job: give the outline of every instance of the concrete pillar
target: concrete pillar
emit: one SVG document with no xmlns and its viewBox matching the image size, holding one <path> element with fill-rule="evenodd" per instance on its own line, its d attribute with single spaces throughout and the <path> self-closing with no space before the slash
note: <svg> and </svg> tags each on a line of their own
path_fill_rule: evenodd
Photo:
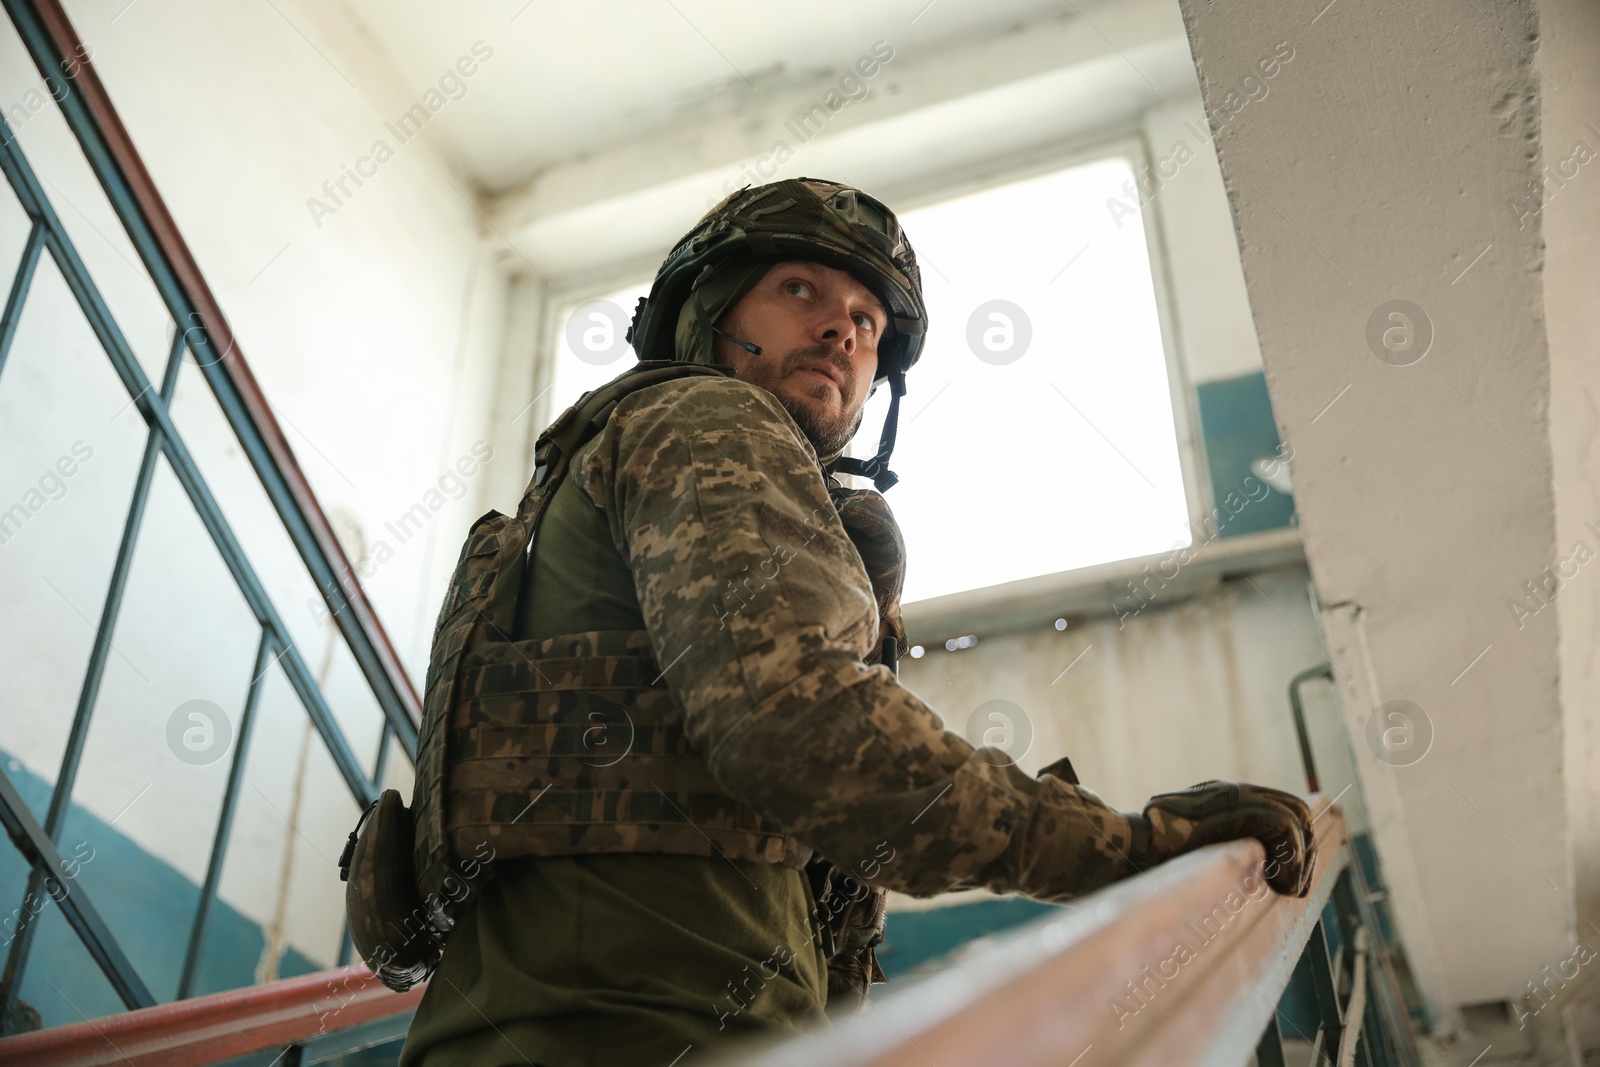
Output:
<svg viewBox="0 0 1600 1067">
<path fill-rule="evenodd" d="M 1551 467 L 1551 359 L 1544 330 L 1541 222 L 1538 212 L 1512 211 L 1540 170 L 1540 98 L 1554 87 L 1536 64 L 1538 20 L 1533 1 L 1416 0 L 1402 5 L 1344 0 L 1313 6 L 1180 0 L 1238 235 L 1245 277 L 1281 434 L 1294 451 L 1295 496 L 1334 667 L 1403 938 L 1431 1012 L 1447 1026 L 1454 1005 L 1513 997 L 1547 963 L 1567 955 L 1574 905 L 1555 612 L 1523 590 L 1564 554 L 1555 538 L 1559 467 Z M 1507 606 L 1520 595 L 1528 615 Z"/>
<path fill-rule="evenodd" d="M 1600 642 L 1600 568 L 1585 565 L 1600 558 L 1600 400 L 1600 306 L 1594 299 L 1596 278 L 1600 278 L 1600 118 L 1600 72 L 1592 60 L 1600 41 L 1600 9 L 1579 0 L 1540 0 L 1539 68 L 1560 90 L 1544 94 L 1542 105 L 1543 166 L 1534 189 L 1521 192 L 1516 209 L 1537 214 L 1545 242 L 1544 299 L 1550 357 L 1550 435 L 1556 493 L 1557 568 L 1552 568 L 1560 587 L 1553 612 L 1540 612 L 1536 618 L 1544 627 L 1559 623 L 1561 700 L 1565 727 L 1569 830 L 1576 877 L 1577 937 L 1600 947 L 1600 808 Z"/>
</svg>

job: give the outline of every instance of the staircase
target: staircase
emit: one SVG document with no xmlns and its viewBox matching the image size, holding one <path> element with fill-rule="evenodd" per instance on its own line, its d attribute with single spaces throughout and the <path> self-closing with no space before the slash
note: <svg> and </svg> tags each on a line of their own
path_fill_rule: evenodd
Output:
<svg viewBox="0 0 1600 1067">
<path fill-rule="evenodd" d="M 391 1062 L 423 990 L 393 995 L 350 958 L 348 934 L 336 969 L 204 996 L 190 996 L 229 841 L 264 677 L 280 669 L 357 806 L 377 798 L 392 742 L 414 762 L 420 702 L 245 360 L 243 352 L 147 173 L 59 0 L 2 0 L 171 316 L 171 342 L 160 383 L 148 379 L 12 131 L 0 116 L 0 168 L 31 226 L 0 317 L 0 380 L 41 257 L 48 251 L 147 429 L 144 449 L 60 768 L 42 822 L 0 767 L 0 822 L 31 872 L 0 979 L 0 1063 L 25 1065 L 164 1065 Z M 1300 901 L 1272 895 L 1261 880 L 1262 846 L 1250 840 L 1207 848 L 1100 892 L 931 978 L 873 999 L 861 1015 L 735 1061 L 753 1064 L 973 1067 L 1116 1064 L 1325 1064 L 1409 1067 L 1419 1062 L 1375 872 L 1337 804 L 1317 799 L 1318 862 L 1310 897 Z M 153 481 L 163 461 L 175 476 L 260 627 L 222 805 L 174 996 L 157 991 L 137 972 L 82 885 L 64 886 L 63 833 Z M 193 456 L 170 409 L 184 360 L 199 367 L 385 718 L 379 751 L 368 761 L 357 756 Z M 38 927 L 28 904 L 49 895 L 126 1010 L 115 1015 L 32 1031 L 18 994 Z M 1317 780 L 1304 744 L 1312 791 Z"/>
</svg>

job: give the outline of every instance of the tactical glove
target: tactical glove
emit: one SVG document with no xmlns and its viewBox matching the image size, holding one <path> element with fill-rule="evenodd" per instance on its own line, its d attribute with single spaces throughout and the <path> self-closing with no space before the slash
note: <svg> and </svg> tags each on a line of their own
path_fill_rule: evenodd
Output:
<svg viewBox="0 0 1600 1067">
<path fill-rule="evenodd" d="M 1266 787 L 1213 780 L 1177 792 L 1154 795 L 1145 807 L 1142 818 L 1134 816 L 1134 864 L 1142 868 L 1209 844 L 1250 837 L 1260 840 L 1268 852 L 1264 872 L 1269 885 L 1280 894 L 1302 897 L 1308 894 L 1315 865 L 1315 839 L 1309 807 L 1299 796 Z"/>
</svg>

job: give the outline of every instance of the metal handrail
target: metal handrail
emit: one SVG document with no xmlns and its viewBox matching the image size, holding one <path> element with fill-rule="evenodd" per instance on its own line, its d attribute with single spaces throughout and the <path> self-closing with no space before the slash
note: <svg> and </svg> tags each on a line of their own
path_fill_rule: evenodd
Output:
<svg viewBox="0 0 1600 1067">
<path fill-rule="evenodd" d="M 164 456 L 261 628 L 258 651 L 210 857 L 178 984 L 179 998 L 190 991 L 232 824 L 262 676 L 277 662 L 304 708 L 352 796 L 363 807 L 379 795 L 391 737 L 414 762 L 421 703 L 247 363 L 236 339 L 136 151 L 59 0 L 2 0 L 6 9 L 173 319 L 172 343 L 159 390 L 148 379 L 4 118 L 0 115 L 0 167 L 31 225 L 0 319 L 0 372 L 4 367 L 39 261 L 47 251 L 148 428 L 148 437 L 79 698 L 43 824 L 36 823 L 0 771 L 0 820 L 30 866 L 21 918 L 0 976 L 0 1018 L 9 1018 L 37 928 L 28 907 L 57 876 L 55 849 L 68 813 L 158 458 Z M 185 351 L 192 354 L 376 697 L 384 718 L 375 765 L 370 775 L 352 750 L 276 607 L 213 496 L 173 419 L 170 408 Z M 74 929 L 125 1005 L 133 1010 L 155 1003 L 80 887 L 73 889 Z"/>
<path fill-rule="evenodd" d="M 1367 962 L 1373 973 L 1366 985 L 1386 1028 L 1392 1031 L 1409 1030 L 1412 1016 L 1421 1020 L 1423 1013 L 1408 991 L 1413 987 L 1401 982 L 1396 969 L 1404 968 L 1405 953 L 1383 904 L 1387 896 L 1381 866 L 1369 832 L 1352 833 L 1353 879 L 1360 885 L 1358 907 L 1362 914 L 1363 927 L 1361 935 L 1382 944 L 1383 950 Z M 1309 791 L 1317 792 L 1322 788 L 1308 725 L 1302 692 L 1305 685 L 1314 680 L 1334 681 L 1334 668 L 1326 663 L 1303 670 L 1291 679 L 1288 690 L 1293 721 Z M 1351 781 L 1338 794 L 1353 811 L 1362 812 L 1364 803 L 1358 781 Z M 1365 818 L 1357 818 L 1358 825 L 1368 822 Z"/>
<path fill-rule="evenodd" d="M 1079 1062 L 1154 1065 L 1249 1063 L 1277 1032 L 1277 1006 L 1304 951 L 1323 946 L 1322 914 L 1347 880 L 1351 859 L 1347 827 L 1337 806 L 1316 797 L 1317 862 L 1309 896 L 1300 900 L 1267 892 L 1260 878 L 1266 851 L 1253 839 L 1210 846 L 1084 898 L 1063 916 L 1044 920 L 903 991 L 870 1001 L 867 1010 L 807 1035 L 727 1062 L 766 1067 L 790 1067 L 823 1063 L 844 1067 L 923 1067 L 931 1059 L 942 1067 L 1061 1067 Z M 1348 1028 L 1376 1025 L 1373 1012 L 1345 1017 L 1334 1004 L 1335 1032 L 1322 1036 L 1327 1048 Z M 1363 1041 L 1363 1049 L 1396 1043 Z"/>
<path fill-rule="evenodd" d="M 1319 678 L 1333 679 L 1333 672 L 1330 664 L 1322 664 L 1300 672 L 1289 683 L 1289 694 L 1294 725 L 1301 758 L 1308 782 L 1308 789 L 1312 792 L 1319 792 L 1321 788 L 1307 725 L 1300 687 L 1308 681 Z"/>
<path fill-rule="evenodd" d="M 1351 990 L 1347 1010 L 1350 1016 L 1360 1016 L 1364 1012 L 1367 994 L 1367 958 L 1370 946 L 1370 929 L 1364 926 L 1357 931 L 1354 946 L 1354 967 Z M 1353 1067 L 1358 1049 L 1361 1028 L 1346 1028 L 1338 1045 L 1337 1067 Z"/>
<path fill-rule="evenodd" d="M 134 1067 L 196 1067 L 254 1053 L 294 1049 L 310 1052 L 322 1044 L 347 1049 L 395 1040 L 404 1034 L 410 1018 L 426 989 L 423 985 L 399 996 L 380 983 L 365 966 L 359 964 L 132 1011 L 102 1019 L 82 1022 L 0 1039 L 0 1061 L 13 1067 L 95 1067 L 125 1064 Z"/>
<path fill-rule="evenodd" d="M 155 1003 L 153 997 L 134 971 L 97 911 L 83 893 L 69 892 L 52 878 L 48 895 L 58 902 L 67 920 L 123 1001 L 131 1006 L 143 1006 Z M 27 860 L 31 870 L 66 871 L 67 867 L 49 834 L 40 826 L 8 777 L 0 770 L 0 824 Z M 18 916 L 29 914 L 25 907 Z M 31 923 L 18 934 L 31 928 Z"/>
</svg>

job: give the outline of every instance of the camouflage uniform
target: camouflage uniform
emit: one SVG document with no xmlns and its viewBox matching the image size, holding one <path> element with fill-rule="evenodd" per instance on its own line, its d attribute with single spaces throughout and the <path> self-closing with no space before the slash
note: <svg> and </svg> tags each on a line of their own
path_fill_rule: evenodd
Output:
<svg viewBox="0 0 1600 1067">
<path fill-rule="evenodd" d="M 648 632 L 689 738 L 725 789 L 846 869 L 862 871 L 874 884 L 922 896 L 975 886 L 1061 901 L 1131 873 L 1129 821 L 1089 791 L 1054 778 L 1032 779 L 998 753 L 972 747 L 884 668 L 863 663 L 878 639 L 879 613 L 863 563 L 837 515 L 811 444 L 771 393 L 736 380 L 694 378 L 652 387 L 622 400 L 597 438 L 578 455 L 572 476 L 606 517 L 614 544 L 627 554 Z"/>
</svg>

